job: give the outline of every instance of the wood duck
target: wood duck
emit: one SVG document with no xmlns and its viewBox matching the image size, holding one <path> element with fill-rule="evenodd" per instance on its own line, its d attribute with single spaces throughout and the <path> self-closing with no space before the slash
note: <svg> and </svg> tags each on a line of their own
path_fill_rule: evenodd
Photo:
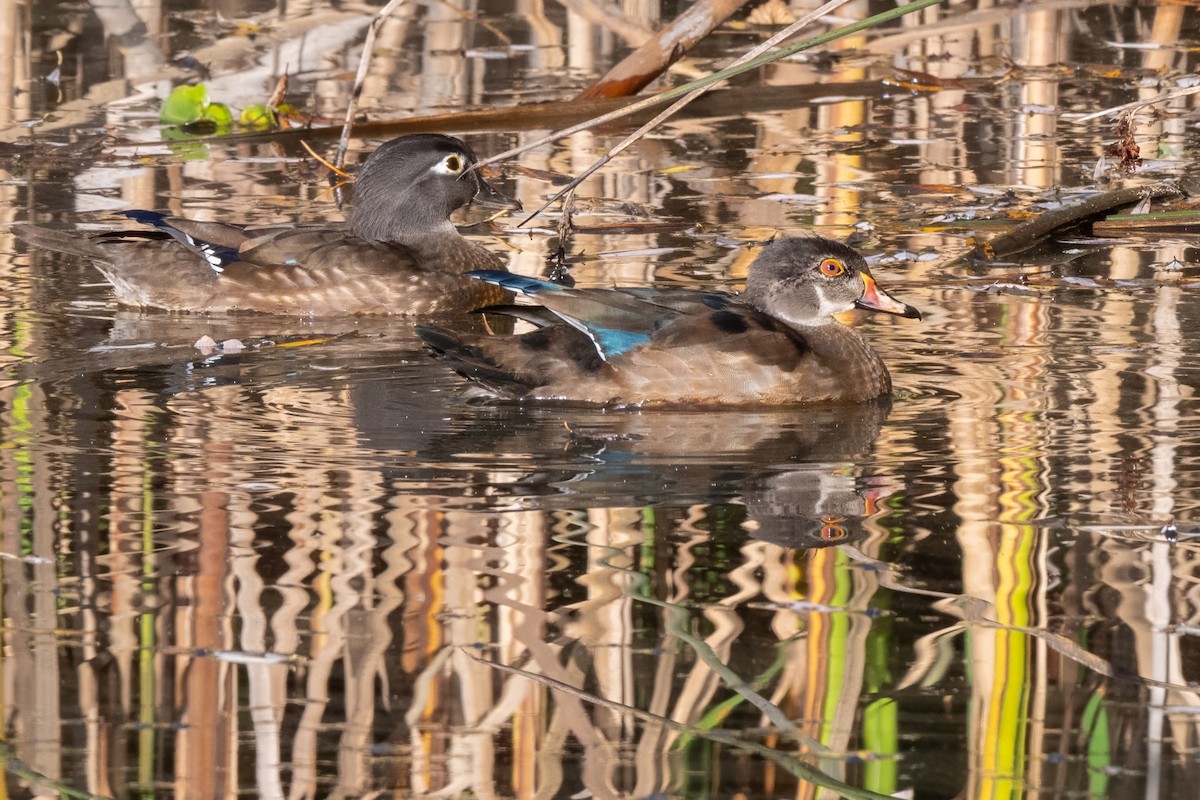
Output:
<svg viewBox="0 0 1200 800">
<path fill-rule="evenodd" d="M 505 270 L 501 257 L 461 236 L 449 219 L 453 212 L 472 203 L 498 209 L 519 210 L 520 203 L 496 191 L 480 176 L 473 151 L 457 138 L 434 134 L 401 136 L 382 145 L 365 161 L 354 184 L 355 203 L 346 225 L 245 225 L 194 221 L 147 211 L 126 211 L 123 215 L 151 227 L 147 230 L 105 232 L 89 238 L 35 226 L 19 226 L 13 230 L 32 245 L 90 258 L 113 287 L 118 300 L 129 305 L 180 311 L 247 311 L 303 315 L 420 314 L 470 310 L 510 299 L 505 289 L 462 275 L 469 270 Z"/>
<path fill-rule="evenodd" d="M 752 264 L 742 295 L 642 289 L 574 289 L 505 272 L 479 271 L 470 276 L 534 298 L 541 306 L 507 306 L 498 310 L 533 322 L 539 329 L 515 336 L 461 335 L 434 327 L 417 326 L 417 334 L 455 370 L 497 396 L 529 400 L 557 400 L 609 405 L 668 406 L 774 405 L 830 401 L 862 402 L 890 393 L 892 383 L 884 363 L 858 332 L 833 318 L 856 307 L 920 319 L 918 310 L 896 300 L 878 287 L 860 253 L 838 242 L 815 237 L 779 239 L 767 245 Z"/>
</svg>

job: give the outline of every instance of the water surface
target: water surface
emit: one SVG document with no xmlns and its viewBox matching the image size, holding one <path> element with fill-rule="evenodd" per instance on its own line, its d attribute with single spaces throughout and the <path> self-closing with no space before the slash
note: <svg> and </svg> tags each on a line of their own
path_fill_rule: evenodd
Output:
<svg viewBox="0 0 1200 800">
<path fill-rule="evenodd" d="M 423 352 L 408 320 L 167 315 L 116 307 L 92 266 L 0 237 L 0 587 L 7 791 L 51 797 L 65 787 L 103 796 L 813 797 L 834 784 L 919 797 L 1188 797 L 1197 777 L 1200 606 L 1196 599 L 1200 437 L 1196 241 L 1185 234 L 1101 240 L 1073 231 L 999 264 L 955 260 L 1010 222 L 1112 185 L 1184 175 L 1197 147 L 1194 94 L 1141 113 L 1137 137 L 1147 164 L 1135 176 L 1095 175 L 1112 123 L 1071 118 L 1170 89 L 1195 68 L 1193 8 L 1050 2 L 1002 10 L 969 4 L 740 79 L 733 95 L 670 122 L 583 185 L 570 263 L 579 284 L 737 288 L 754 254 L 747 243 L 808 230 L 853 239 L 889 291 L 925 312 L 923 322 L 872 317 L 861 328 L 892 369 L 892 402 L 852 407 L 676 412 L 474 403 L 458 378 Z M 7 57 L 16 99 L 2 118 L 4 220 L 96 228 L 107 210 L 144 206 L 204 218 L 308 222 L 341 215 L 322 168 L 293 140 L 167 146 L 155 121 L 159 99 L 191 71 L 174 63 L 186 49 L 211 66 L 210 90 L 235 107 L 268 96 L 280 69 L 292 71 L 291 101 L 311 111 L 341 116 L 369 17 L 335 7 L 224 3 L 220 9 L 138 5 L 150 35 L 104 40 L 122 30 L 110 7 L 37 5 L 20 31 L 33 45 Z M 678 10 L 642 3 L 605 22 L 592 4 L 482 3 L 467 15 L 440 3 L 405 6 L 384 29 L 361 107 L 376 119 L 567 98 L 628 51 L 629 41 Z M 618 126 L 572 137 L 508 163 L 496 181 L 532 208 L 627 132 Z M 544 275 L 558 243 L 551 214 L 518 231 L 515 219 L 468 231 L 525 274 Z M 676 84 L 760 42 L 766 28 L 726 27 L 676 67 Z M 447 129 L 487 155 L 546 132 L 518 114 L 508 130 Z M 788 99 L 787 86 L 831 85 L 823 100 Z M 200 337 L 244 343 L 242 352 L 197 350 Z M 351 164 L 387 136 L 356 137 Z M 43 82 L 63 51 L 61 92 Z"/>
</svg>

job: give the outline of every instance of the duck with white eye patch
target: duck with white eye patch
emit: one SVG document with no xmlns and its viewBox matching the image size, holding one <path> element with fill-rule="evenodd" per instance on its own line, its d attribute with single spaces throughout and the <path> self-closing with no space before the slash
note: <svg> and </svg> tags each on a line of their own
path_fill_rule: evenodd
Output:
<svg viewBox="0 0 1200 800">
<path fill-rule="evenodd" d="M 515 336 L 466 335 L 422 325 L 416 331 L 449 366 L 494 396 L 524 400 L 553 400 L 605 405 L 684 407 L 866 401 L 891 393 L 891 381 L 886 366 L 860 333 L 835 319 L 840 314 L 860 308 L 919 320 L 918 310 L 891 297 L 877 285 L 860 253 L 845 245 L 819 236 L 776 239 L 764 247 L 749 270 L 745 291 L 739 295 L 646 289 L 576 289 L 507 273 L 480 271 L 471 276 L 533 298 L 541 307 L 509 306 L 498 310 L 533 322 L 539 329 Z"/>
<path fill-rule="evenodd" d="M 83 238 L 70 232 L 29 225 L 14 226 L 14 233 L 34 246 L 78 255 L 91 260 L 112 285 L 118 301 L 133 306 L 181 311 L 246 311 L 315 316 L 373 314 L 427 314 L 470 310 L 503 301 L 512 296 L 502 288 L 465 277 L 469 270 L 504 270 L 500 256 L 460 235 L 449 216 L 469 204 L 501 210 L 519 210 L 520 203 L 496 191 L 478 172 L 475 153 L 461 140 L 436 133 L 401 136 L 382 145 L 365 161 L 354 183 L 354 204 L 346 225 L 245 225 L 187 220 L 149 211 L 128 211 L 123 215 L 148 226 L 139 230 L 117 230 Z"/>
</svg>

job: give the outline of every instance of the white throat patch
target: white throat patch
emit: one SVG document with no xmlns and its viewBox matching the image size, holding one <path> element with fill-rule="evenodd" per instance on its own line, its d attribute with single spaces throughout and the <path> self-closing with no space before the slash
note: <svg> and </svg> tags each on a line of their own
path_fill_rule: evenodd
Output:
<svg viewBox="0 0 1200 800">
<path fill-rule="evenodd" d="M 775 314 L 789 323 L 796 326 L 817 326 L 827 324 L 834 315 L 853 309 L 854 303 L 847 304 L 837 302 L 828 297 L 823 287 L 816 287 L 815 292 L 819 302 L 817 307 L 811 315 L 799 316 L 778 309 Z"/>
</svg>

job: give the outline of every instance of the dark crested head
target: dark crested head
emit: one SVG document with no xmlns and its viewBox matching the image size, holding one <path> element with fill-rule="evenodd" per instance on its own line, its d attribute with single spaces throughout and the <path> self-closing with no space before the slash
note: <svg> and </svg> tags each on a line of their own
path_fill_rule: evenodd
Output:
<svg viewBox="0 0 1200 800">
<path fill-rule="evenodd" d="M 777 239 L 766 245 L 751 266 L 742 299 L 765 313 L 795 325 L 825 324 L 836 314 L 856 308 L 878 311 L 919 319 L 920 315 L 916 309 L 892 298 L 876 284 L 863 257 L 848 245 L 821 237 L 794 237 Z"/>
<path fill-rule="evenodd" d="M 457 138 L 438 134 L 416 134 L 399 137 L 383 144 L 366 161 L 355 179 L 354 205 L 349 218 L 350 230 L 356 235 L 370 240 L 403 242 L 420 236 L 454 230 L 448 218 L 455 210 L 473 203 L 504 209 L 520 209 L 520 203 L 495 191 L 474 166 L 478 160 L 470 147 Z"/>
</svg>

